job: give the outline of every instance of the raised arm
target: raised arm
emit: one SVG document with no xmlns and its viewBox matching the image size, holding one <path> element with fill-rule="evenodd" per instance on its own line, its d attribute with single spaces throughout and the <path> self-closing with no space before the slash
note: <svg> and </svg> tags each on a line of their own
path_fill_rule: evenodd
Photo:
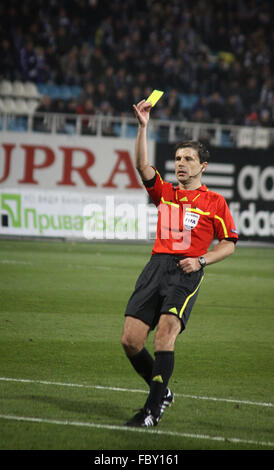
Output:
<svg viewBox="0 0 274 470">
<path fill-rule="evenodd" d="M 134 110 L 136 116 L 138 120 L 138 133 L 136 138 L 135 149 L 135 166 L 141 177 L 143 181 L 151 180 L 155 175 L 155 171 L 150 165 L 148 160 L 147 143 L 147 128 L 149 120 L 149 115 L 152 104 L 143 100 L 136 105 L 133 105 Z"/>
</svg>

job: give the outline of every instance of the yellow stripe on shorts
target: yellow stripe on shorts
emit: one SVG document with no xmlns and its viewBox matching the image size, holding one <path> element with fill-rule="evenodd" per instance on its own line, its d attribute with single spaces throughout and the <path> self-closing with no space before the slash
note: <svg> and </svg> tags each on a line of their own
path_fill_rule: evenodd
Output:
<svg viewBox="0 0 274 470">
<path fill-rule="evenodd" d="M 198 285 L 194 291 L 187 297 L 181 309 L 179 314 L 179 318 L 181 319 L 185 309 L 189 301 L 195 294 L 199 288 L 204 278 L 204 275 L 203 275 Z"/>
</svg>

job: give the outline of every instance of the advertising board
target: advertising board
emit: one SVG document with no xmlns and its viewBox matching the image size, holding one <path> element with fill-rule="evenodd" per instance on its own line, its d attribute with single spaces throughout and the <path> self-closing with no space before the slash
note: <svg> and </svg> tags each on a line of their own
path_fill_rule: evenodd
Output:
<svg viewBox="0 0 274 470">
<path fill-rule="evenodd" d="M 49 135 L 30 133 L 1 133 L 0 154 L 0 233 L 10 235 L 61 237 L 121 239 L 147 238 L 146 220 L 147 198 L 139 176 L 134 166 L 134 139 L 124 139 Z M 148 145 L 152 163 L 154 155 L 154 144 L 151 140 Z"/>
</svg>

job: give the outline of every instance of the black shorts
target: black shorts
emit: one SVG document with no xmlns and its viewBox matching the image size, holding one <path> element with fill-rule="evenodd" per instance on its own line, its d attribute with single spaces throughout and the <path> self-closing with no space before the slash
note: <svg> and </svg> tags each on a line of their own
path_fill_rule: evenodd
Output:
<svg viewBox="0 0 274 470">
<path fill-rule="evenodd" d="M 149 325 L 152 331 L 158 323 L 161 314 L 174 314 L 181 320 L 182 332 L 185 328 L 193 306 L 197 297 L 200 285 L 203 278 L 203 269 L 186 275 L 178 265 L 179 260 L 183 258 L 177 255 L 163 254 L 156 254 L 151 256 L 150 260 L 141 273 L 136 283 L 135 289 L 128 302 L 126 309 L 125 315 L 137 318 Z"/>
</svg>

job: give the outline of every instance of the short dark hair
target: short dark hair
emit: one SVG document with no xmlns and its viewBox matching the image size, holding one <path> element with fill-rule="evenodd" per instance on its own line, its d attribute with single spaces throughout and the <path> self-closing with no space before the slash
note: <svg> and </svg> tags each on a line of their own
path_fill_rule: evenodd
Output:
<svg viewBox="0 0 274 470">
<path fill-rule="evenodd" d="M 198 141 L 191 140 L 189 141 L 182 141 L 177 143 L 175 147 L 175 154 L 178 149 L 185 148 L 192 148 L 197 151 L 198 156 L 200 163 L 207 162 L 208 162 L 210 158 L 210 154 L 204 144 Z"/>
</svg>

